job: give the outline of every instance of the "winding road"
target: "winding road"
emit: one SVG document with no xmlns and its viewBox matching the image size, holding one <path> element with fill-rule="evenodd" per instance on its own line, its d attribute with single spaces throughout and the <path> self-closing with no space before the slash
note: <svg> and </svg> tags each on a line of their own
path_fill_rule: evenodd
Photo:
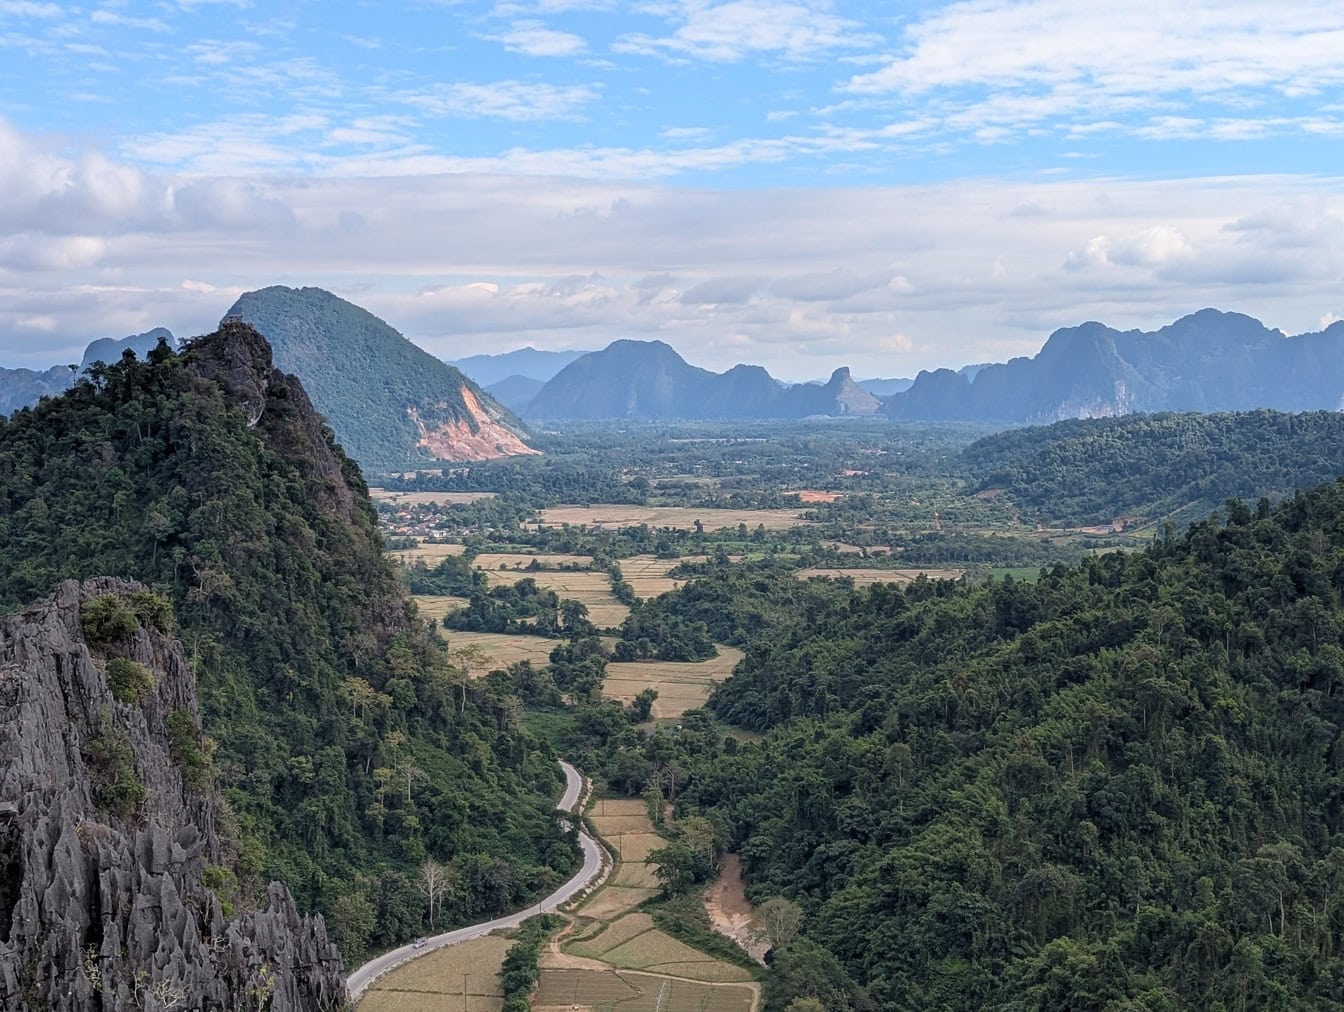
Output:
<svg viewBox="0 0 1344 1012">
<path fill-rule="evenodd" d="M 425 944 L 419 948 L 409 944 L 381 955 L 352 971 L 347 978 L 347 989 L 352 1000 L 357 1001 L 374 981 L 394 968 L 440 948 L 486 935 L 497 930 L 516 927 L 532 916 L 555 909 L 576 896 L 602 872 L 603 852 L 596 840 L 580 827 L 579 839 L 584 859 L 582 867 L 571 879 L 542 901 L 519 912 L 487 922 L 458 929 L 427 938 Z M 580 798 L 583 786 L 582 777 L 573 766 L 563 760 L 559 762 L 566 778 L 566 788 L 556 808 L 563 812 L 572 813 Z"/>
</svg>

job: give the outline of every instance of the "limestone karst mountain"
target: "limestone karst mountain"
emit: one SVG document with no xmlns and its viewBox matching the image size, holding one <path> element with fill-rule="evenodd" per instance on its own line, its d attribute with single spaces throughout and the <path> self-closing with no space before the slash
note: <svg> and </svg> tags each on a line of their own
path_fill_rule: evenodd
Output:
<svg viewBox="0 0 1344 1012">
<path fill-rule="evenodd" d="M 536 453 L 526 442 L 526 431 L 516 417 L 460 371 L 427 353 L 371 313 L 322 289 L 275 286 L 242 295 L 225 316 L 250 323 L 269 340 L 278 367 L 299 377 L 317 409 L 324 415 L 344 448 L 367 472 L 401 470 L 440 461 L 473 461 Z"/>
</svg>

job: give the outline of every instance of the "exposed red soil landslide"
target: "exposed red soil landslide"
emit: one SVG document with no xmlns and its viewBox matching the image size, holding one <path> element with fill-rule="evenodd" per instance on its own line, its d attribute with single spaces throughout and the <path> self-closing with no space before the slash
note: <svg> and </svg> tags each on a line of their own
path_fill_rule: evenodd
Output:
<svg viewBox="0 0 1344 1012">
<path fill-rule="evenodd" d="M 539 451 L 527 445 L 520 436 L 491 416 L 482 406 L 471 390 L 465 386 L 460 390 L 463 401 L 476 424 L 475 431 L 466 419 L 429 425 L 419 415 L 415 408 L 407 409 L 419 432 L 418 445 L 425 449 L 436 459 L 451 461 L 477 461 L 524 455 L 541 455 Z"/>
</svg>

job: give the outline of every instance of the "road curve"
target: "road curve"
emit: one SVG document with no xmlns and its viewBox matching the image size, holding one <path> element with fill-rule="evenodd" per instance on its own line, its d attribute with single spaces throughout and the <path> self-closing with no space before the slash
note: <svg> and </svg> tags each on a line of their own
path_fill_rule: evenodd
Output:
<svg viewBox="0 0 1344 1012">
<path fill-rule="evenodd" d="M 548 897 L 524 910 L 487 922 L 428 937 L 424 946 L 418 949 L 409 944 L 381 955 L 352 971 L 347 978 L 347 989 L 352 1000 L 357 1001 L 374 981 L 395 967 L 440 948 L 486 935 L 497 930 L 516 927 L 532 916 L 555 909 L 575 896 L 601 873 L 603 853 L 596 840 L 579 827 L 579 839 L 584 858 L 582 867 L 574 876 Z M 566 788 L 557 807 L 561 812 L 572 813 L 581 795 L 584 780 L 571 764 L 561 760 L 560 765 L 566 777 Z"/>
</svg>

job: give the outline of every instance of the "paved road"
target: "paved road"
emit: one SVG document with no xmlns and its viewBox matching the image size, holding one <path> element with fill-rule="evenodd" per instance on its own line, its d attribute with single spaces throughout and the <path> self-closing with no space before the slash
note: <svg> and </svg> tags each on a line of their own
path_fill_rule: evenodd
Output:
<svg viewBox="0 0 1344 1012">
<path fill-rule="evenodd" d="M 584 860 L 582 868 L 568 881 L 548 897 L 523 911 L 487 922 L 429 937 L 422 948 L 406 945 L 377 957 L 350 973 L 347 980 L 348 991 L 353 1000 L 358 1000 L 376 979 L 395 967 L 440 948 L 479 937 L 500 929 L 516 927 L 532 916 L 555 909 L 575 896 L 600 873 L 602 866 L 602 851 L 595 839 L 580 828 L 579 838 Z M 561 761 L 560 765 L 566 777 L 566 787 L 557 808 L 565 812 L 572 812 L 582 791 L 583 781 L 577 770 L 567 762 Z"/>
</svg>

